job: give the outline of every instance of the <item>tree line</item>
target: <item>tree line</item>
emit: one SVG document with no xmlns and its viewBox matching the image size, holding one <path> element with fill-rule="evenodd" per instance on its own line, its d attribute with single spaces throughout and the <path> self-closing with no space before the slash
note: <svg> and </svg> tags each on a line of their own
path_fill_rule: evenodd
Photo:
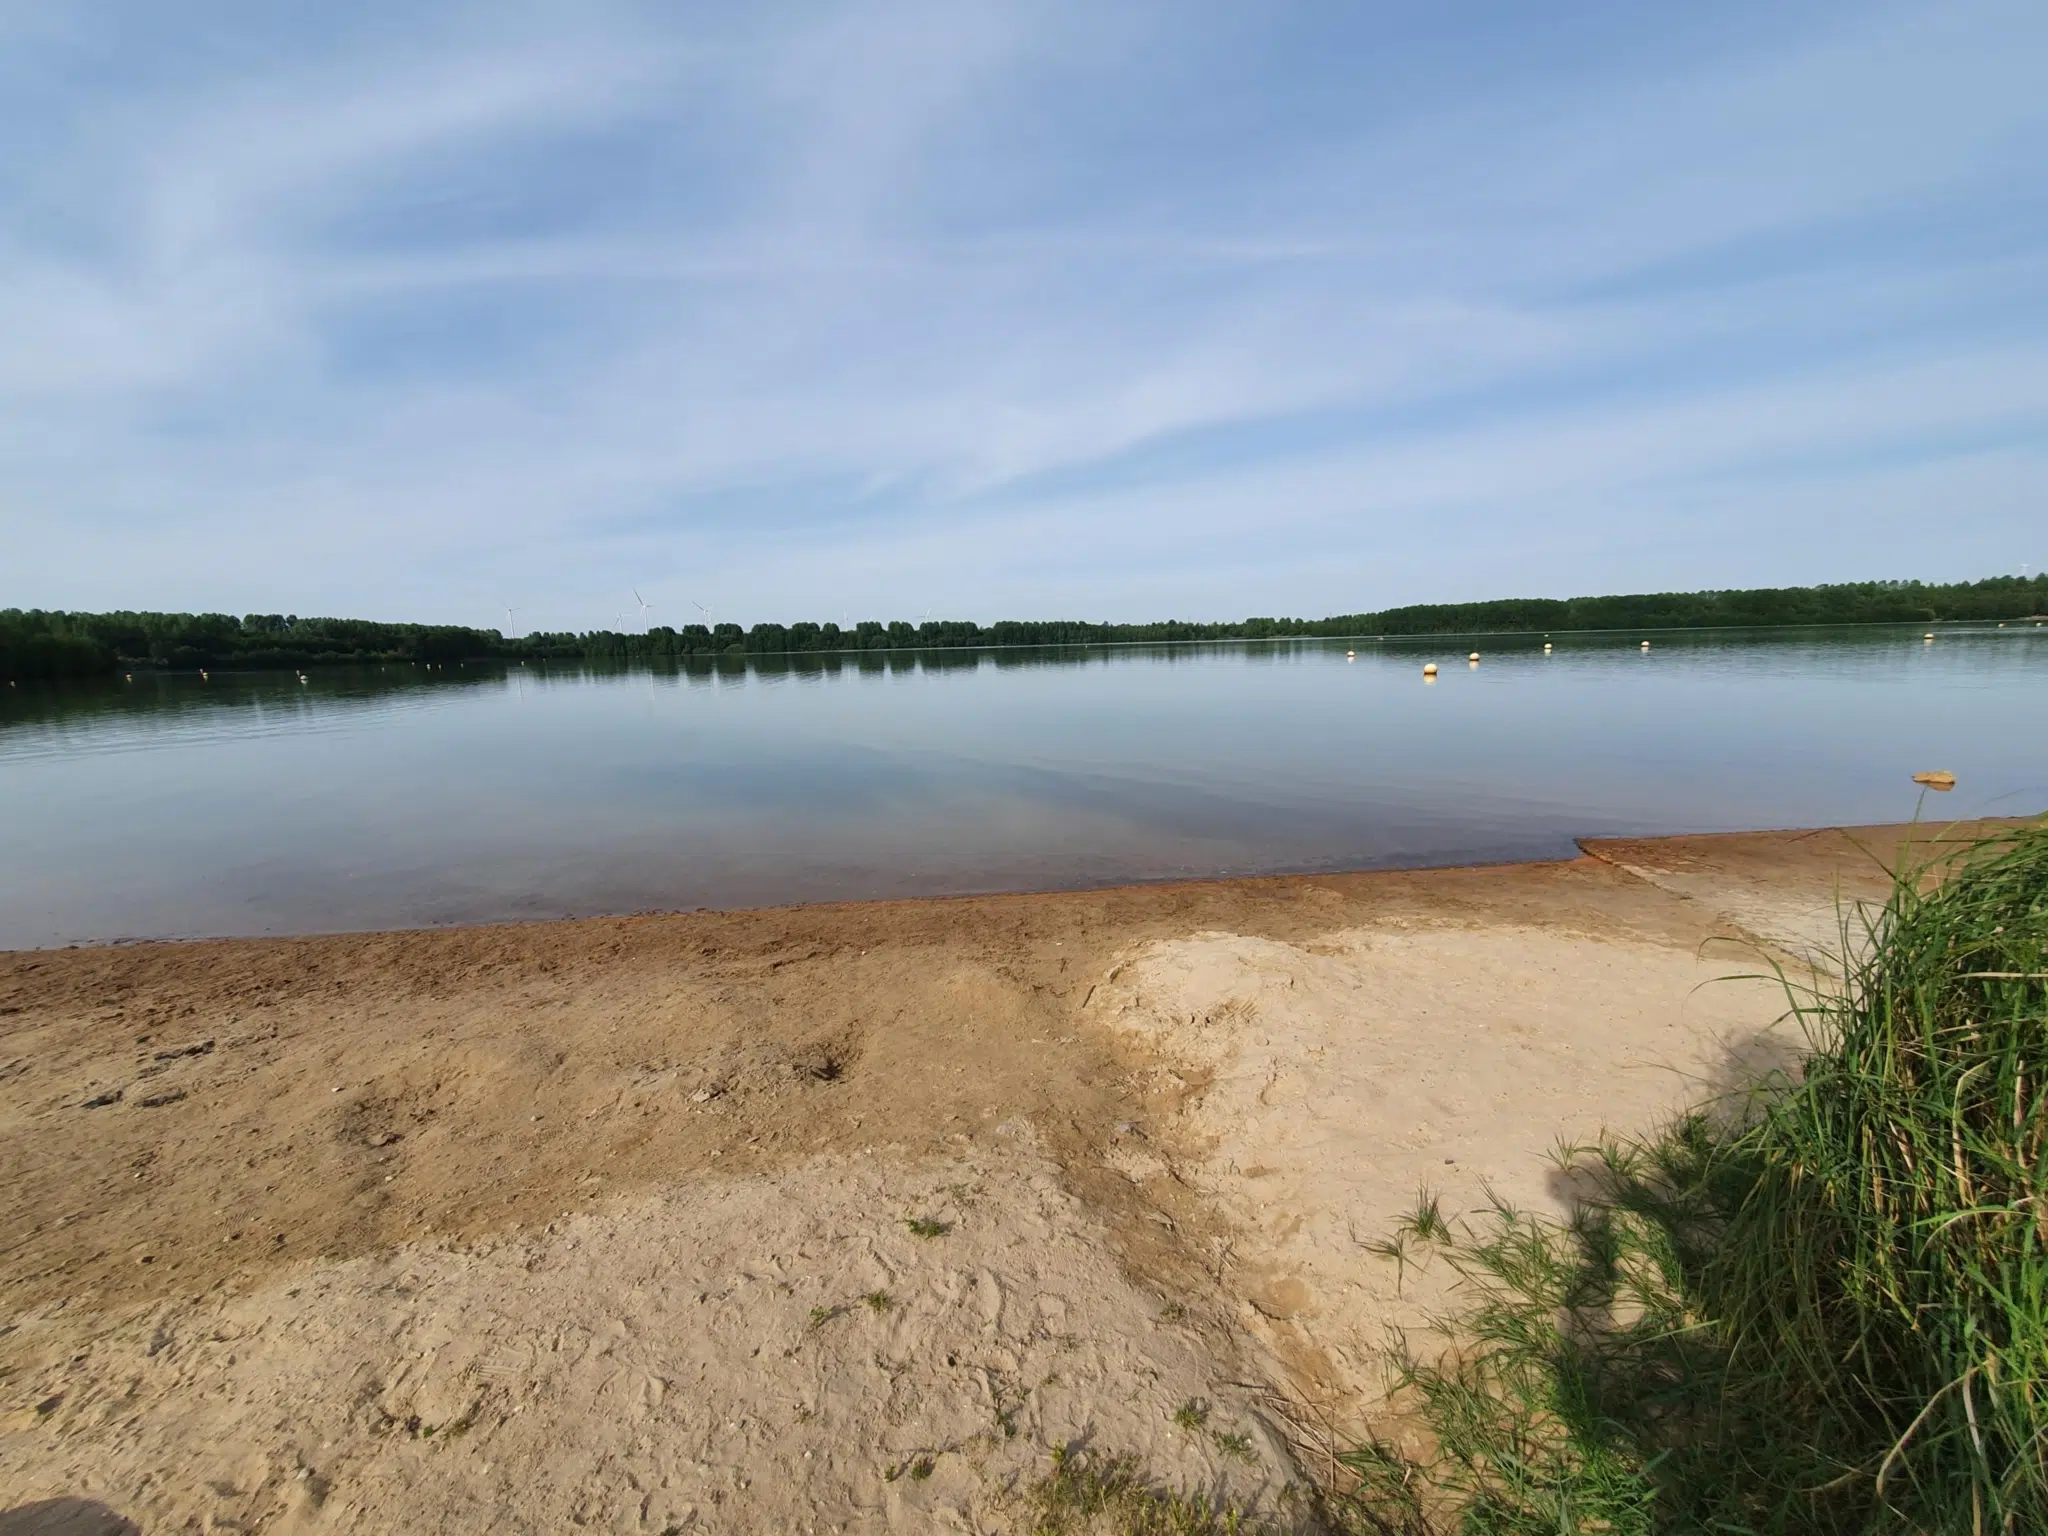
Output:
<svg viewBox="0 0 2048 1536">
<path fill-rule="evenodd" d="M 1233 622 L 1094 623 L 1085 621 L 867 621 L 845 629 L 835 623 L 655 626 L 642 631 L 537 632 L 514 638 L 492 629 L 284 615 L 0 610 L 0 675 L 16 680 L 101 676 L 137 666 L 161 669 L 262 669 L 376 663 L 442 664 L 471 660 L 672 661 L 711 656 L 1180 641 L 1469 633 L 2007 620 L 2048 612 L 2048 575 L 1948 584 L 1896 581 L 1798 587 L 1417 605 L 1314 619 L 1255 617 Z"/>
</svg>

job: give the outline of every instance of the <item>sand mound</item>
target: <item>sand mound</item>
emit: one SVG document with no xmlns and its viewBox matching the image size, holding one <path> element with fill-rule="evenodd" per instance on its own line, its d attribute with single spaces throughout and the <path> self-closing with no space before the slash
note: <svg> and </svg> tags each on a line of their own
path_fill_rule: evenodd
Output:
<svg viewBox="0 0 2048 1536">
<path fill-rule="evenodd" d="M 1309 946 L 1214 932 L 1141 945 L 1116 966 L 1090 1003 L 1098 1017 L 1163 1049 L 1162 1074 L 1183 1088 L 1182 1110 L 1161 1138 L 1178 1152 L 1130 1173 L 1188 1180 L 1224 1215 L 1232 1231 L 1223 1261 L 1251 1332 L 1292 1364 L 1304 1387 L 1356 1398 L 1378 1386 L 1388 1324 L 1417 1321 L 1442 1290 L 1371 1255 L 1425 1188 L 1440 1194 L 1446 1214 L 1479 1208 L 1491 1192 L 1514 1205 L 1562 1214 L 1566 1196 L 1543 1152 L 1557 1143 L 1591 1140 L 1605 1128 L 1637 1128 L 1718 1090 L 1737 1071 L 1784 1048 L 1765 1024 L 1783 1003 L 1770 985 L 1723 979 L 1738 967 L 1668 944 L 1529 927 L 1399 923 L 1337 931 Z"/>
</svg>

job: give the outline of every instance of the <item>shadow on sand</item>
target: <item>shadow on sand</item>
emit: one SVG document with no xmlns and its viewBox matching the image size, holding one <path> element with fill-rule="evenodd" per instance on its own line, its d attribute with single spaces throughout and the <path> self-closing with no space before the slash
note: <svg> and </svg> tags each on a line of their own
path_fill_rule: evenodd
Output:
<svg viewBox="0 0 2048 1536">
<path fill-rule="evenodd" d="M 0 1512 L 0 1536 L 141 1536 L 140 1527 L 104 1504 L 92 1500 L 73 1498 L 58 1498 L 19 1506 Z"/>
</svg>

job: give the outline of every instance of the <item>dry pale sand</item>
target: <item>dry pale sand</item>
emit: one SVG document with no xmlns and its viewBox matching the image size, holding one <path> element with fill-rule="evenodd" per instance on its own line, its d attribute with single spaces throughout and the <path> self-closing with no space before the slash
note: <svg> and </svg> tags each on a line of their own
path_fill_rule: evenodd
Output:
<svg viewBox="0 0 2048 1536">
<path fill-rule="evenodd" d="M 271 941 L 0 954 L 0 1531 L 1003 1531 L 1027 1528 L 1021 1497 L 1057 1445 L 1137 1454 L 1159 1479 L 1289 1515 L 1289 1489 L 1318 1476 L 1326 1431 L 1369 1416 L 1386 1330 L 1442 1295 L 1369 1251 L 1425 1185 L 1462 1210 L 1495 1193 L 1559 1209 L 1545 1153 L 1556 1142 L 1645 1125 L 1786 1050 L 1780 993 L 1736 976 L 1831 933 L 1836 898 L 1875 896 L 1899 829 L 1598 843 L 1569 863 Z"/>
</svg>

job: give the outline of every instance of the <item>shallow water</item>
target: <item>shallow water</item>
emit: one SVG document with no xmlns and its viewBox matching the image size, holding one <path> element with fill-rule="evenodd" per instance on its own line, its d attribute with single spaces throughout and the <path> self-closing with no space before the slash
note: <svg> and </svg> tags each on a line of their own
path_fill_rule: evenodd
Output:
<svg viewBox="0 0 2048 1536">
<path fill-rule="evenodd" d="M 270 674 L 148 676 L 87 688 L 0 691 L 0 949 L 126 937 L 307 932 L 610 912 L 1083 886 L 1132 880 L 1568 856 L 1575 837 L 1906 820 L 1916 812 L 1915 770 L 1952 769 L 1958 790 L 1928 799 L 1927 817 L 2033 814 L 2048 807 L 2048 629 L 1981 627 L 1922 641 L 1918 628 L 1676 635 L 1568 636 L 1449 641 L 1318 642 L 786 658 L 656 673 L 489 665 Z"/>
</svg>

